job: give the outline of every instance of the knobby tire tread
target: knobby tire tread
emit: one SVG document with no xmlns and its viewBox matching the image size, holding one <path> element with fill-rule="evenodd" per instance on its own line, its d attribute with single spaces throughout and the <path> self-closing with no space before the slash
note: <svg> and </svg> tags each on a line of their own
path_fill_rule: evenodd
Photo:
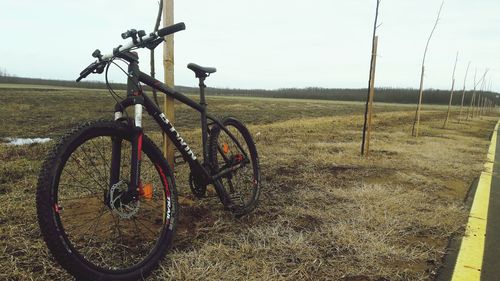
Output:
<svg viewBox="0 0 500 281">
<path fill-rule="evenodd" d="M 69 133 L 65 134 L 55 146 L 49 152 L 43 164 L 39 174 L 39 178 L 37 186 L 36 199 L 37 214 L 41 232 L 48 248 L 57 262 L 79 280 L 97 280 L 101 281 L 108 280 L 135 280 L 142 279 L 149 275 L 163 258 L 171 247 L 179 211 L 174 177 L 169 165 L 156 145 L 144 134 L 143 147 L 149 146 L 152 151 L 152 159 L 158 159 L 170 185 L 171 200 L 173 213 L 171 222 L 173 229 L 168 239 L 168 245 L 159 245 L 153 251 L 158 252 L 143 267 L 135 271 L 117 274 L 102 273 L 91 268 L 78 259 L 78 257 L 67 251 L 63 243 L 65 242 L 57 229 L 57 225 L 53 218 L 55 212 L 52 205 L 52 181 L 57 172 L 56 168 L 61 164 L 56 161 L 61 161 L 60 157 L 63 155 L 65 149 L 68 149 L 69 145 L 83 135 L 86 130 L 107 127 L 117 130 L 127 130 L 126 125 L 117 122 L 104 120 L 99 120 L 82 124 L 72 129 Z M 158 248 L 163 248 L 160 253 Z"/>
<path fill-rule="evenodd" d="M 251 212 L 257 207 L 260 195 L 261 187 L 260 170 L 259 159 L 256 146 L 250 133 L 246 126 L 242 122 L 235 118 L 231 117 L 227 117 L 220 121 L 224 126 L 231 125 L 235 127 L 242 135 L 248 147 L 250 155 L 252 158 L 252 162 L 256 164 L 257 174 L 258 175 L 257 180 L 256 192 L 250 203 L 242 208 L 234 208 L 234 204 L 226 205 L 223 198 L 227 193 L 224 195 L 219 194 L 222 203 L 233 212 L 236 217 L 241 217 Z M 209 160 L 213 168 L 217 166 L 217 155 L 218 137 L 222 130 L 218 125 L 214 125 L 210 133 L 209 140 Z M 221 192 L 225 192 L 225 189 Z"/>
</svg>

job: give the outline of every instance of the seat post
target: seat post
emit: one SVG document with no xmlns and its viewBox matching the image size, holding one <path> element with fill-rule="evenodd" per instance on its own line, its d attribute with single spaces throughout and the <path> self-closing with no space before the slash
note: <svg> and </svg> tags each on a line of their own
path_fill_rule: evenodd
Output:
<svg viewBox="0 0 500 281">
<path fill-rule="evenodd" d="M 207 104 L 205 98 L 205 90 L 206 86 L 204 82 L 204 81 L 206 77 L 202 76 L 199 76 L 200 100 L 200 104 L 202 108 L 201 115 L 201 124 L 202 136 L 203 152 L 204 160 L 205 162 L 208 158 L 208 145 L 207 141 L 208 139 L 207 120 L 206 116 L 207 110 Z"/>
<path fill-rule="evenodd" d="M 204 82 L 205 78 L 206 77 L 200 76 L 199 79 L 200 97 L 200 105 L 203 105 L 201 106 L 206 107 L 207 103 L 206 105 L 205 94 L 205 90 L 206 86 Z"/>
</svg>

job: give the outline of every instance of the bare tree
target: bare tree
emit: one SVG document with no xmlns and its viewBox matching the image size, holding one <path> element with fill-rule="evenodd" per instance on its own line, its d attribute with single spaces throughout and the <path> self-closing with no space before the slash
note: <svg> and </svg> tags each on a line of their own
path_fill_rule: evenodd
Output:
<svg viewBox="0 0 500 281">
<path fill-rule="evenodd" d="M 473 86 L 473 91 L 472 93 L 469 107 L 467 108 L 467 112 L 466 121 L 468 121 L 469 120 L 470 112 L 471 109 L 475 99 L 475 94 L 477 83 L 476 85 L 477 72 L 477 68 L 476 66 L 475 70 Z"/>
<path fill-rule="evenodd" d="M 377 0 L 375 18 L 373 27 L 372 44 L 372 50 L 370 66 L 370 70 L 368 86 L 368 91 L 365 111 L 363 132 L 362 139 L 361 154 L 364 155 L 368 153 L 369 149 L 370 134 L 371 130 L 372 111 L 372 107 L 374 91 L 375 68 L 376 64 L 376 53 L 378 41 L 378 37 L 376 35 L 378 16 L 379 7 L 381 0 Z"/>
<path fill-rule="evenodd" d="M 422 105 L 423 87 L 425 68 L 425 61 L 430 41 L 433 35 L 438 23 L 440 19 L 440 15 L 444 4 L 444 0 L 443 0 L 439 9 L 433 28 L 428 38 L 424 52 L 421 69 L 420 87 L 419 90 L 419 99 L 415 115 L 414 122 L 412 130 L 412 135 L 416 137 L 418 137 L 419 130 L 420 114 Z"/>
<path fill-rule="evenodd" d="M 481 116 L 481 109 L 482 103 L 485 97 L 485 86 L 486 80 L 484 75 L 481 83 L 480 92 L 477 104 L 476 105 L 475 112 L 476 110 L 476 116 Z M 485 74 L 486 76 L 486 73 Z"/>
<path fill-rule="evenodd" d="M 466 121 L 470 119 L 469 118 L 470 115 L 472 119 L 474 116 L 474 112 L 475 108 L 472 106 L 474 106 L 477 99 L 476 95 L 476 91 L 477 87 L 485 78 L 489 70 L 490 69 L 486 69 L 484 74 L 483 75 L 482 79 L 476 82 L 477 70 L 477 68 L 476 67 L 474 78 L 474 86 L 472 96 L 469 107 L 467 111 L 467 114 Z M 469 114 L 470 112 L 471 114 L 471 115 Z"/>
<path fill-rule="evenodd" d="M 457 51 L 456 58 L 453 70 L 452 79 L 452 85 L 450 95 L 449 103 L 447 113 L 443 126 L 443 128 L 447 128 L 446 127 L 449 117 L 452 103 L 454 90 L 455 80 L 455 75 L 456 67 L 458 59 L 458 53 Z"/>
<path fill-rule="evenodd" d="M 463 107 L 466 88 L 466 82 L 469 69 L 471 63 L 469 60 L 469 63 L 468 63 L 464 79 L 463 89 L 461 101 L 460 112 L 458 118 L 458 119 L 459 124 L 462 118 L 462 113 Z"/>
</svg>

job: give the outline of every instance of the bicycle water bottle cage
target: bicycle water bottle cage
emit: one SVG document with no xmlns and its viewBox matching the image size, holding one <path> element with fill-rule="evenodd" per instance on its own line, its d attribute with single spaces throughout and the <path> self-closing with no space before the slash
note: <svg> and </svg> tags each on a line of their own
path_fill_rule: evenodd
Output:
<svg viewBox="0 0 500 281">
<path fill-rule="evenodd" d="M 190 63 L 186 66 L 190 69 L 195 73 L 196 78 L 205 78 L 209 76 L 211 74 L 216 72 L 216 68 L 210 67 L 203 67 L 193 63 Z"/>
</svg>

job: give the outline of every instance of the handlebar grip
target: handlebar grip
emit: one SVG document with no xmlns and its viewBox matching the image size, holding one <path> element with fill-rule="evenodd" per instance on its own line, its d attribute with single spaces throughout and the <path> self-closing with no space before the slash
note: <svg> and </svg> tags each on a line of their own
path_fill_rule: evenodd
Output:
<svg viewBox="0 0 500 281">
<path fill-rule="evenodd" d="M 81 72 L 79 77 L 77 78 L 76 82 L 78 82 L 89 75 L 90 74 L 95 70 L 97 69 L 98 65 L 99 64 L 95 62 L 91 64 Z"/>
<path fill-rule="evenodd" d="M 185 30 L 186 27 L 184 23 L 182 22 L 175 24 L 161 29 L 157 31 L 158 36 L 163 37 L 176 32 L 183 30 Z"/>
</svg>

